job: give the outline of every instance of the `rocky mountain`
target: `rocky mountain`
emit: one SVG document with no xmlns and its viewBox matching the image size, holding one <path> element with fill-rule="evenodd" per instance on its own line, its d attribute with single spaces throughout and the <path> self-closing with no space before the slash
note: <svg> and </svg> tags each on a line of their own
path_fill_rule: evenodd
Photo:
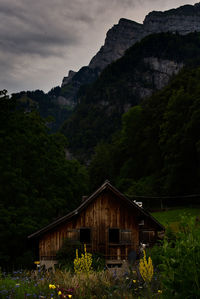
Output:
<svg viewBox="0 0 200 299">
<path fill-rule="evenodd" d="M 88 66 L 83 67 L 77 72 L 69 71 L 68 77 L 64 77 L 62 84 L 62 99 L 63 103 L 70 105 L 73 107 L 77 104 L 79 100 L 77 94 L 80 86 L 94 82 L 98 77 L 104 68 L 112 62 L 122 57 L 128 48 L 146 36 L 154 33 L 165 32 L 169 31 L 174 33 L 177 32 L 183 35 L 196 31 L 200 31 L 200 3 L 193 5 L 185 5 L 178 8 L 162 12 L 156 11 L 150 12 L 145 18 L 143 24 L 138 23 L 124 18 L 120 19 L 118 24 L 113 26 L 107 33 L 105 43 L 98 52 L 91 60 Z"/>
<path fill-rule="evenodd" d="M 133 106 L 139 104 L 141 100 L 149 96 L 154 92 L 166 86 L 170 79 L 178 73 L 183 66 L 198 65 L 200 60 L 200 33 L 195 32 L 187 35 L 183 35 L 170 33 L 160 33 L 147 36 L 127 50 L 124 56 L 106 67 L 102 72 L 99 78 L 92 84 L 79 93 L 81 97 L 80 103 L 76 107 L 70 118 L 64 124 L 62 131 L 68 138 L 70 142 L 70 149 L 76 156 L 87 160 L 93 152 L 95 146 L 101 141 L 108 141 L 116 130 L 120 129 L 121 117 L 123 113 L 128 111 Z"/>
</svg>

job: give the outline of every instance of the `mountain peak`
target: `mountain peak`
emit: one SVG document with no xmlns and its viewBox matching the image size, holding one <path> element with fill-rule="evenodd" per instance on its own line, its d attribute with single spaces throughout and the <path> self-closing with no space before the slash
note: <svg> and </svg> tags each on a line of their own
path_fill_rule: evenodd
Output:
<svg viewBox="0 0 200 299">
<path fill-rule="evenodd" d="M 128 24 L 132 24 L 133 26 L 133 24 L 138 25 L 143 25 L 132 20 L 124 18 L 120 18 L 119 22 L 117 23 L 120 25 Z"/>
<path fill-rule="evenodd" d="M 74 76 L 65 77 L 62 84 L 62 87 L 69 84 L 70 96 L 71 100 L 77 102 L 77 93 L 80 86 L 86 82 L 88 84 L 94 81 L 105 67 L 114 61 L 122 57 L 127 49 L 146 36 L 151 34 L 163 32 L 170 32 L 174 33 L 177 32 L 182 35 L 185 35 L 191 32 L 200 31 L 200 3 L 196 3 L 195 5 L 185 5 L 162 12 L 163 11 L 151 11 L 145 18 L 143 24 L 125 18 L 121 18 L 118 23 L 113 26 L 107 33 L 104 45 L 100 49 L 97 53 L 91 60 L 84 74 L 81 70 Z M 87 80 L 83 79 L 86 75 Z M 79 72 L 81 72 L 81 76 L 79 76 Z"/>
</svg>

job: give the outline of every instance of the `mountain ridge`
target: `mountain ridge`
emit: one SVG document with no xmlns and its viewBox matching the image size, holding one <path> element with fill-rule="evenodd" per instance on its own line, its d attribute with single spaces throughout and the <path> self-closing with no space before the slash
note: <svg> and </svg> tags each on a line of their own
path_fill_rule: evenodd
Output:
<svg viewBox="0 0 200 299">
<path fill-rule="evenodd" d="M 89 84 L 95 81 L 99 76 L 104 68 L 124 55 L 125 51 L 134 44 L 146 36 L 151 34 L 170 31 L 174 33 L 177 32 L 180 34 L 185 35 L 191 32 L 200 31 L 200 3 L 196 3 L 195 5 L 187 5 L 181 6 L 175 9 L 171 9 L 163 12 L 161 11 L 153 11 L 146 15 L 142 24 L 134 21 L 123 18 L 120 19 L 118 23 L 108 30 L 104 44 L 97 53 L 91 60 L 88 66 L 83 67 L 77 72 L 69 71 L 69 75 L 63 78 L 62 85 L 62 96 L 74 107 L 79 102 L 78 91 L 81 85 Z M 81 73 L 81 81 L 79 76 L 76 75 Z"/>
</svg>

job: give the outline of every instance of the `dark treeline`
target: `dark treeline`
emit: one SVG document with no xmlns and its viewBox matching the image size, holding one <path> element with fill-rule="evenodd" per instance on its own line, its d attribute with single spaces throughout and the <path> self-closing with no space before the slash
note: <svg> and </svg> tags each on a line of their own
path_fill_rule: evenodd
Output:
<svg viewBox="0 0 200 299">
<path fill-rule="evenodd" d="M 19 109 L 23 109 L 28 112 L 33 110 L 37 110 L 42 118 L 48 118 L 48 126 L 50 131 L 54 133 L 59 130 L 64 121 L 70 116 L 72 112 L 72 107 L 65 105 L 60 105 L 58 102 L 58 98 L 62 93 L 62 89 L 58 86 L 51 89 L 48 93 L 44 93 L 42 90 L 28 91 L 22 91 L 16 94 L 12 94 L 12 98 L 16 100 Z"/>
<path fill-rule="evenodd" d="M 88 183 L 88 179 L 85 168 L 75 160 L 67 161 L 65 150 L 67 142 L 65 137 L 59 133 L 50 135 L 44 120 L 39 116 L 38 111 L 26 112 L 22 109 L 16 108 L 16 100 L 4 96 L 0 98 L 0 266 L 6 269 L 14 265 L 19 267 L 33 262 L 33 257 L 27 242 L 27 236 L 52 221 L 56 218 L 65 214 L 74 209 L 80 202 L 82 194 L 87 193 Z"/>
<path fill-rule="evenodd" d="M 97 145 L 94 155 L 89 168 L 92 185 L 96 187 L 103 181 L 105 177 L 109 179 L 118 187 L 127 194 L 131 196 L 136 195 L 142 195 L 146 196 L 155 195 L 185 195 L 189 194 L 200 193 L 200 99 L 200 68 L 185 68 L 176 76 L 168 86 L 161 91 L 156 93 L 139 105 L 132 108 L 122 116 L 122 129 L 113 135 L 111 143 L 101 142 Z"/>
</svg>

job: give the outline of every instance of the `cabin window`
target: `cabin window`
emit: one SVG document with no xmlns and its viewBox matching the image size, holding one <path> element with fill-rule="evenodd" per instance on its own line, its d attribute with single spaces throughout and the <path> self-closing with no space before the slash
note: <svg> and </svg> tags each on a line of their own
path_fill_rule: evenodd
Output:
<svg viewBox="0 0 200 299">
<path fill-rule="evenodd" d="M 154 242 L 155 240 L 155 231 L 142 231 L 141 234 L 141 242 L 145 244 Z"/>
<path fill-rule="evenodd" d="M 121 238 L 120 243 L 123 244 L 131 244 L 132 238 L 132 231 L 130 230 L 121 230 Z"/>
<path fill-rule="evenodd" d="M 80 231 L 80 242 L 83 243 L 91 243 L 91 229 L 89 228 L 81 228 Z"/>
<path fill-rule="evenodd" d="M 120 241 L 120 233 L 119 229 L 114 228 L 110 228 L 109 231 L 109 243 L 113 243 L 118 244 Z"/>
</svg>

